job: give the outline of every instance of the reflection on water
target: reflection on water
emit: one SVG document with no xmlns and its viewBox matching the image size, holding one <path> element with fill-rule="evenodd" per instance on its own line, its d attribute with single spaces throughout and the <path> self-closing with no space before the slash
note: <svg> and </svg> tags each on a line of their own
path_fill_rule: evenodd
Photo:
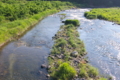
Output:
<svg viewBox="0 0 120 80">
<path fill-rule="evenodd" d="M 50 52 L 50 50 L 52 47 L 53 43 L 52 38 L 59 29 L 60 25 L 62 24 L 58 14 L 66 14 L 66 18 L 63 20 L 68 19 L 79 19 L 81 24 L 78 30 L 80 34 L 80 38 L 84 41 L 88 54 L 87 55 L 89 60 L 91 64 L 98 68 L 99 68 L 100 72 L 105 76 L 108 74 L 113 77 L 114 80 L 120 80 L 120 35 L 120 26 L 107 21 L 101 20 L 95 19 L 97 20 L 92 20 L 86 19 L 84 16 L 84 12 L 86 11 L 90 11 L 87 9 L 75 9 L 71 10 L 68 10 L 60 12 L 57 14 L 49 16 L 43 20 L 30 31 L 17 41 L 12 42 L 10 43 L 2 49 L 0 51 L 0 80 L 46 80 L 46 75 L 47 71 L 45 69 L 41 69 L 40 66 L 42 63 L 47 64 L 47 57 Z"/>
<path fill-rule="evenodd" d="M 15 67 L 13 67 L 16 60 L 16 56 L 15 55 L 17 54 L 13 54 L 13 53 L 9 55 L 9 69 L 10 79 L 12 79 L 13 75 L 13 68 Z"/>
<path fill-rule="evenodd" d="M 80 20 L 80 24 L 81 24 L 79 28 L 78 29 L 78 30 L 80 34 L 80 40 L 81 38 L 84 42 L 86 47 L 87 52 L 88 52 L 87 56 L 91 64 L 98 68 L 99 68 L 100 72 L 105 76 L 107 76 L 109 75 L 113 77 L 113 80 L 120 80 L 120 35 L 119 37 L 120 33 L 120 25 L 114 24 L 114 23 L 102 20 L 97 20 L 99 19 L 94 20 L 90 20 L 85 18 L 84 16 L 84 12 L 89 11 L 88 9 L 76 9 L 74 10 L 66 10 L 64 13 L 68 14 L 66 15 L 66 19 L 78 19 Z"/>
<path fill-rule="evenodd" d="M 45 69 L 42 69 L 40 68 L 41 64 L 47 64 L 47 57 L 50 53 L 50 49 L 52 48 L 53 43 L 52 38 L 59 29 L 59 28 L 62 23 L 61 23 L 59 15 L 55 14 L 50 16 L 49 16 L 43 20 L 32 29 L 32 30 L 27 33 L 21 38 L 17 41 L 14 41 L 5 46 L 4 48 L 0 50 L 0 80 L 47 80 L 46 76 L 47 72 Z M 53 22 L 57 22 L 53 24 Z"/>
</svg>

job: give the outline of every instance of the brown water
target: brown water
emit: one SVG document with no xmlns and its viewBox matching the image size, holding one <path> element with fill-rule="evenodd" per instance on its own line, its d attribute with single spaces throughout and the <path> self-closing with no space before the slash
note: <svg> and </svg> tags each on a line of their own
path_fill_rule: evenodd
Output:
<svg viewBox="0 0 120 80">
<path fill-rule="evenodd" d="M 27 32 L 24 36 L 19 39 L 20 40 L 10 42 L 10 43 L 0 50 L 0 80 L 47 80 L 46 76 L 47 72 L 45 69 L 42 69 L 40 68 L 41 64 L 47 64 L 47 57 L 49 53 L 50 55 L 50 50 L 52 47 L 53 43 L 52 38 L 59 29 L 60 25 L 62 24 L 60 20 L 60 17 L 56 14 L 49 16 L 44 19 L 31 30 Z M 39 72 L 43 71 L 42 72 L 42 73 Z"/>
</svg>

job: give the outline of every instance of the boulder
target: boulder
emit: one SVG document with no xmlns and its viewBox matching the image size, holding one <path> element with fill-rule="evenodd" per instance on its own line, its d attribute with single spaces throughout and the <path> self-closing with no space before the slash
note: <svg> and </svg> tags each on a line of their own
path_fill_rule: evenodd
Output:
<svg viewBox="0 0 120 80">
<path fill-rule="evenodd" d="M 77 57 L 78 55 L 78 53 L 79 52 L 75 51 L 71 53 L 72 58 L 73 57 Z"/>
<path fill-rule="evenodd" d="M 51 65 L 47 66 L 47 70 L 48 70 L 52 67 L 50 66 Z"/>
<path fill-rule="evenodd" d="M 48 74 L 45 76 L 48 78 L 50 78 L 50 75 Z"/>
<path fill-rule="evenodd" d="M 42 63 L 41 68 L 47 68 L 47 67 L 44 63 L 43 65 Z"/>
</svg>

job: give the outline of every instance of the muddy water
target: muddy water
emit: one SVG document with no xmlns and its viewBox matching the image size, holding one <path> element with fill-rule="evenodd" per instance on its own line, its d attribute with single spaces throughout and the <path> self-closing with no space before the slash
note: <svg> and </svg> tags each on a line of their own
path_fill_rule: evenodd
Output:
<svg viewBox="0 0 120 80">
<path fill-rule="evenodd" d="M 88 52 L 87 56 L 89 60 L 90 63 L 94 66 L 98 68 L 101 74 L 105 76 L 105 77 L 109 75 L 113 77 L 113 80 L 120 80 L 120 25 L 118 25 L 108 21 L 101 20 L 95 19 L 97 20 L 90 20 L 85 18 L 84 16 L 84 12 L 89 11 L 88 9 L 78 9 L 74 10 L 68 10 L 64 13 L 67 13 L 67 15 L 66 19 L 79 19 L 81 23 L 80 28 L 79 26 L 78 30 L 80 34 L 80 39 L 82 39 L 85 44 L 86 48 L 87 53 Z"/>
<path fill-rule="evenodd" d="M 60 17 L 56 14 L 52 15 L 47 17 L 38 24 L 31 30 L 27 32 L 24 36 L 19 39 L 19 40 L 11 42 L 3 48 L 0 51 L 0 80 L 47 80 L 46 76 L 47 72 L 45 69 L 42 69 L 40 68 L 41 64 L 47 64 L 47 57 L 49 53 L 50 55 L 50 50 L 52 47 L 53 43 L 52 38 L 59 29 L 60 25 L 62 24 L 60 20 Z"/>
</svg>

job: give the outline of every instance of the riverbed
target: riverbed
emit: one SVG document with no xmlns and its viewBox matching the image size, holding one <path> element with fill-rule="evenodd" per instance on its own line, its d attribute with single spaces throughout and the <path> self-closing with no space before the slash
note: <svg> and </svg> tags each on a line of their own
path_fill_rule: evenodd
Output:
<svg viewBox="0 0 120 80">
<path fill-rule="evenodd" d="M 120 33 L 120 25 L 115 24 L 112 22 L 101 20 L 97 19 L 93 20 L 86 19 L 84 16 L 84 12 L 89 11 L 89 9 L 70 9 L 72 10 L 68 10 L 62 11 L 56 14 L 48 16 L 37 24 L 34 28 L 27 32 L 27 33 L 17 40 L 13 41 L 9 43 L 5 46 L 0 49 L 0 80 L 48 80 L 46 76 L 47 72 L 45 69 L 41 69 L 41 64 L 46 64 L 48 63 L 47 58 L 54 43 L 52 39 L 52 37 L 56 34 L 60 27 L 63 23 L 61 23 L 61 19 L 59 14 L 66 14 L 66 17 L 63 21 L 67 19 L 76 19 L 80 20 L 80 24 L 81 24 L 78 29 L 78 30 L 80 34 L 80 39 L 82 39 L 85 45 L 87 53 L 89 53 L 85 56 L 88 57 L 89 63 L 97 68 L 99 68 L 98 69 L 102 75 L 107 76 L 109 75 L 113 77 L 113 80 L 120 80 Z"/>
</svg>

